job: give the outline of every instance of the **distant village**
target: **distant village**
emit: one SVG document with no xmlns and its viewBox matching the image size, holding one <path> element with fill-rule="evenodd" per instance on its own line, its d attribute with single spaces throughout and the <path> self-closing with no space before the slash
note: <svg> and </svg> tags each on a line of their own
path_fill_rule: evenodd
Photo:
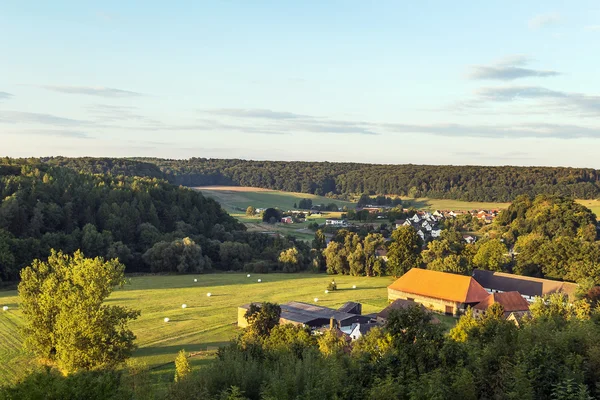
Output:
<svg viewBox="0 0 600 400">
<path fill-rule="evenodd" d="M 439 315 L 458 317 L 471 308 L 475 317 L 483 317 L 493 304 L 501 304 L 503 311 L 503 318 L 518 325 L 529 313 L 529 306 L 536 298 L 555 293 L 564 295 L 573 301 L 578 288 L 578 284 L 476 269 L 471 276 L 460 275 L 417 268 L 413 268 L 388 287 L 388 306 L 377 313 L 363 314 L 361 304 L 357 302 L 349 302 L 337 309 L 330 308 L 308 303 L 294 301 L 280 305 L 281 309 L 280 323 L 298 325 L 310 328 L 313 334 L 321 334 L 327 330 L 335 330 L 336 334 L 349 342 L 359 339 L 374 327 L 384 325 L 393 310 L 417 307 L 431 314 L 430 323 L 440 324 Z M 238 327 L 245 327 L 249 324 L 244 316 L 252 303 L 238 307 Z"/>
</svg>

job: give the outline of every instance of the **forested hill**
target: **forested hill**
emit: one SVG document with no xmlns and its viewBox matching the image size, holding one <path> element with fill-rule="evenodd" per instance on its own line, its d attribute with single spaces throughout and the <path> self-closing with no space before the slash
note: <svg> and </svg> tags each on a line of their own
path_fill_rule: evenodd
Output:
<svg viewBox="0 0 600 400">
<path fill-rule="evenodd" d="M 173 247 L 165 248 L 163 256 L 177 259 L 178 269 L 188 268 L 180 260 L 186 260 L 186 251 L 200 252 L 200 248 L 192 242 L 177 242 L 186 237 L 191 237 L 200 242 L 228 232 L 243 230 L 243 226 L 225 212 L 216 201 L 204 197 L 196 191 L 176 186 L 158 178 L 117 176 L 105 174 L 94 175 L 66 168 L 42 164 L 34 160 L 0 160 L 0 279 L 16 279 L 19 270 L 34 259 L 47 257 L 51 248 L 68 252 L 82 249 L 87 256 L 117 257 L 126 264 L 128 270 L 138 271 L 148 269 L 148 262 L 144 263 L 143 255 L 158 242 L 174 243 Z M 116 166 L 122 170 L 132 171 L 128 161 L 118 160 L 106 162 L 112 169 Z M 155 167 L 151 166 L 142 170 L 151 172 Z"/>
<path fill-rule="evenodd" d="M 189 186 L 212 185 L 229 185 L 252 186 L 288 191 L 310 193 L 321 195 L 331 194 L 357 194 L 367 192 L 374 194 L 393 194 L 417 197 L 443 198 L 470 201 L 510 201 L 522 194 L 533 196 L 540 194 L 551 194 L 586 199 L 600 198 L 600 171 L 591 169 L 536 167 L 512 167 L 401 165 L 387 165 L 317 162 L 290 162 L 256 161 L 193 158 L 188 160 L 143 159 L 142 161 L 157 164 L 171 182 Z"/>
<path fill-rule="evenodd" d="M 115 175 L 162 177 L 175 184 L 188 186 L 221 185 L 252 186 L 286 191 L 310 193 L 320 195 L 334 194 L 339 195 L 357 194 L 368 192 L 375 194 L 394 194 L 407 196 L 452 199 L 468 201 L 497 201 L 508 202 L 523 194 L 534 197 L 539 194 L 557 195 L 585 199 L 600 198 L 600 171 L 594 169 L 572 168 L 502 166 L 498 167 L 474 166 L 390 165 L 318 162 L 249 161 L 233 159 L 214 159 L 194 158 L 186 160 L 175 160 L 144 158 L 132 160 L 121 159 L 61 158 L 46 158 L 44 162 L 93 173 L 108 173 Z"/>
</svg>

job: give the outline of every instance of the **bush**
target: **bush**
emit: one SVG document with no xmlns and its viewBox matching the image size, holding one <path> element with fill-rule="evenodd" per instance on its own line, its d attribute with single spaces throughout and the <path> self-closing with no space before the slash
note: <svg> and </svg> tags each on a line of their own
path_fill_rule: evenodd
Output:
<svg viewBox="0 0 600 400">
<path fill-rule="evenodd" d="M 337 290 L 337 284 L 334 279 L 328 285 L 326 290 L 333 291 Z"/>
</svg>

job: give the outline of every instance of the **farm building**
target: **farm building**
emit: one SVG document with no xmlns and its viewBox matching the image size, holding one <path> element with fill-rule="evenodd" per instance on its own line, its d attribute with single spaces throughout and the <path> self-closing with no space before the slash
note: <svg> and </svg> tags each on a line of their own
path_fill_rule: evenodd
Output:
<svg viewBox="0 0 600 400">
<path fill-rule="evenodd" d="M 297 325 L 303 325 L 314 329 L 332 325 L 333 324 L 340 328 L 351 326 L 355 323 L 369 323 L 372 317 L 360 315 L 361 307 L 360 303 L 346 303 L 342 308 L 337 310 L 329 308 L 301 302 L 292 301 L 281 305 L 280 323 L 283 324 L 287 323 Z M 246 327 L 248 324 L 244 316 L 251 304 L 246 304 L 238 308 L 238 327 Z"/>
<path fill-rule="evenodd" d="M 331 226 L 347 226 L 347 222 L 346 220 L 331 218 L 333 219 L 326 219 L 325 224 Z"/>
<path fill-rule="evenodd" d="M 285 223 L 289 224 L 293 223 L 293 218 L 291 216 L 288 216 L 281 218 L 281 223 Z"/>
<path fill-rule="evenodd" d="M 490 293 L 510 292 L 515 291 L 519 292 L 527 301 L 532 302 L 536 297 L 554 293 L 563 293 L 571 299 L 573 299 L 578 288 L 578 284 L 552 280 L 530 277 L 498 272 L 475 269 L 472 275 L 474 279 Z"/>
<path fill-rule="evenodd" d="M 426 308 L 451 315 L 460 313 L 469 306 L 473 306 L 485 299 L 489 293 L 472 277 L 417 268 L 413 268 L 406 273 L 388 287 L 388 300 L 392 301 L 398 299 L 411 300 L 423 304 Z"/>
<path fill-rule="evenodd" d="M 523 298 L 519 292 L 513 291 L 511 292 L 493 293 L 488 295 L 488 297 L 478 304 L 473 307 L 473 314 L 476 316 L 482 316 L 491 305 L 497 303 L 503 306 L 504 312 L 504 318 L 508 318 L 513 313 L 521 314 L 529 312 L 529 302 Z"/>
</svg>

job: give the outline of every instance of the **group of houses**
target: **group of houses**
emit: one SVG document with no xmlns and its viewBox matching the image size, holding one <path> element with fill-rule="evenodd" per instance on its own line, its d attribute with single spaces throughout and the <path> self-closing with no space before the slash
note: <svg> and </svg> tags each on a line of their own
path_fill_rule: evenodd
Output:
<svg viewBox="0 0 600 400">
<path fill-rule="evenodd" d="M 426 211 L 416 213 L 411 217 L 404 220 L 399 220 L 395 221 L 395 227 L 396 229 L 402 226 L 409 226 L 413 227 L 424 242 L 440 237 L 442 230 L 437 224 L 445 217 L 436 215 Z"/>
<path fill-rule="evenodd" d="M 535 298 L 554 293 L 562 293 L 573 301 L 578 288 L 577 284 L 476 269 L 472 276 L 467 276 L 416 268 L 412 268 L 388 287 L 388 306 L 378 313 L 362 314 L 362 304 L 355 302 L 349 302 L 337 309 L 296 301 L 292 301 L 281 305 L 280 323 L 298 325 L 308 327 L 316 334 L 332 329 L 340 336 L 350 341 L 356 340 L 375 327 L 385 324 L 392 310 L 417 306 L 432 313 L 431 323 L 441 323 L 434 313 L 458 316 L 470 307 L 476 317 L 483 316 L 492 305 L 499 304 L 503 307 L 504 318 L 518 325 L 523 317 L 529 313 L 529 307 Z M 260 303 L 249 303 L 238 308 L 238 327 L 249 326 L 245 315 L 252 304 L 260 306 Z"/>
</svg>

